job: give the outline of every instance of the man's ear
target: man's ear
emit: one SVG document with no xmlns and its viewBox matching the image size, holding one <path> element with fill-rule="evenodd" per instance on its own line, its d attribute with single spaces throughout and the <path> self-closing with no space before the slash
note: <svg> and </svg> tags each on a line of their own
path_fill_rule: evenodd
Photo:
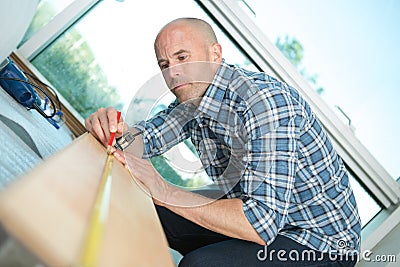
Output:
<svg viewBox="0 0 400 267">
<path fill-rule="evenodd" d="M 220 44 L 218 43 L 214 43 L 210 48 L 211 60 L 212 62 L 217 63 L 221 63 L 222 61 L 222 48 Z"/>
</svg>

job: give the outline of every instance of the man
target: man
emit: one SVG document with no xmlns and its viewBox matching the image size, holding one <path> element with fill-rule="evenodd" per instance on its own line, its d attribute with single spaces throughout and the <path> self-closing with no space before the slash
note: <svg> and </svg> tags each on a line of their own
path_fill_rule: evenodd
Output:
<svg viewBox="0 0 400 267">
<path fill-rule="evenodd" d="M 358 252 L 360 245 L 360 222 L 355 201 L 344 164 L 332 146 L 331 142 L 309 106 L 295 89 L 263 73 L 252 72 L 227 64 L 222 57 L 222 49 L 210 25 L 200 19 L 182 18 L 173 21 L 163 27 L 157 36 L 154 44 L 157 60 L 166 83 L 178 100 L 148 121 L 137 124 L 133 128 L 142 132 L 141 152 L 114 151 L 115 157 L 128 166 L 133 175 L 143 183 L 150 191 L 170 246 L 184 255 L 179 266 L 278 266 L 282 265 L 309 266 L 352 266 L 356 261 L 342 256 Z M 145 158 L 161 154 L 174 145 L 190 137 L 199 154 L 203 165 L 208 174 L 226 195 L 216 200 L 199 194 L 185 191 L 165 181 Z M 126 124 L 116 122 L 116 110 L 109 108 L 93 113 L 85 122 L 87 129 L 106 146 L 110 132 L 128 130 Z"/>
</svg>

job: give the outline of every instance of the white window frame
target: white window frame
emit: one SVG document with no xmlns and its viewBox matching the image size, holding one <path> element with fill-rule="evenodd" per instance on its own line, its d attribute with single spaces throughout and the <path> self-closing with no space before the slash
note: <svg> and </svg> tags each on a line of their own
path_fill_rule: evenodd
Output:
<svg viewBox="0 0 400 267">
<path fill-rule="evenodd" d="M 88 11 L 98 3 L 102 0 L 77 0 L 73 2 L 58 14 L 47 24 L 29 39 L 17 50 L 17 54 L 29 60 L 31 60 L 57 38 L 66 30 L 78 20 Z"/>
</svg>

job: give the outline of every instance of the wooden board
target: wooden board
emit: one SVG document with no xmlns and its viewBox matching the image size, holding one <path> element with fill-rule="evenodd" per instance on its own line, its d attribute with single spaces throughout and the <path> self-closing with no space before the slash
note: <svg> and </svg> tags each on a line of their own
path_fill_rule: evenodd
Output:
<svg viewBox="0 0 400 267">
<path fill-rule="evenodd" d="M 0 219 L 6 229 L 49 266 L 74 266 L 78 259 L 82 247 L 98 187 L 106 159 L 105 149 L 92 135 L 84 134 L 63 150 L 42 163 L 26 175 L 0 193 Z M 167 242 L 150 196 L 133 179 L 129 173 L 116 159 L 113 168 L 113 174 L 109 213 L 100 249 L 99 266 L 109 267 L 114 266 L 122 267 L 127 266 L 174 266 L 173 261 L 169 251 Z"/>
</svg>

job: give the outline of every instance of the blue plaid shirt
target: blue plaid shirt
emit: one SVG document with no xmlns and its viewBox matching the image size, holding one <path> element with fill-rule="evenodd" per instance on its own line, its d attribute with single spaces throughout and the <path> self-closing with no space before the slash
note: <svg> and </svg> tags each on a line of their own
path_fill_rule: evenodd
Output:
<svg viewBox="0 0 400 267">
<path fill-rule="evenodd" d="M 225 192 L 228 198 L 239 198 L 243 200 L 243 211 L 248 220 L 268 246 L 279 233 L 315 250 L 333 253 L 343 251 L 360 251 L 360 221 L 355 200 L 344 164 L 333 147 L 331 141 L 308 104 L 295 89 L 264 73 L 252 72 L 228 64 L 223 61 L 199 105 L 172 103 L 169 107 L 152 118 L 135 126 L 143 131 L 146 157 L 152 157 L 163 153 L 173 146 L 190 137 L 197 150 L 201 161 L 207 173 Z"/>
</svg>

